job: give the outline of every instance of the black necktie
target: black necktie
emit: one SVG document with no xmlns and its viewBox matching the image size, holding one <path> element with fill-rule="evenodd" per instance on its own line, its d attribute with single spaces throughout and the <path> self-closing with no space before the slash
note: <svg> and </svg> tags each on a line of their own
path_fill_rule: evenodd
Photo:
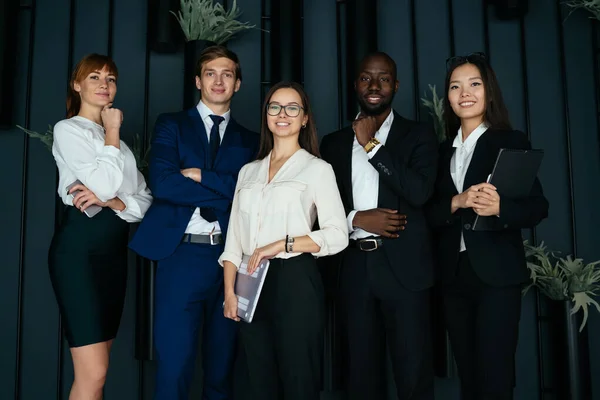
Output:
<svg viewBox="0 0 600 400">
<path fill-rule="evenodd" d="M 214 166 L 217 155 L 220 145 L 220 140 L 219 127 L 220 123 L 224 120 L 224 117 L 216 115 L 209 115 L 213 122 L 213 125 L 211 129 L 209 142 L 210 146 L 210 151 L 211 153 L 210 162 L 206 164 Z M 204 207 L 199 210 L 201 215 L 207 222 L 213 222 L 217 220 L 216 216 L 213 209 Z"/>
<path fill-rule="evenodd" d="M 224 121 L 224 117 L 216 115 L 209 115 L 213 122 L 213 125 L 211 129 L 210 135 L 211 165 L 214 166 L 217 155 L 220 145 L 220 140 L 221 140 L 219 132 L 219 126 L 222 121 Z"/>
</svg>

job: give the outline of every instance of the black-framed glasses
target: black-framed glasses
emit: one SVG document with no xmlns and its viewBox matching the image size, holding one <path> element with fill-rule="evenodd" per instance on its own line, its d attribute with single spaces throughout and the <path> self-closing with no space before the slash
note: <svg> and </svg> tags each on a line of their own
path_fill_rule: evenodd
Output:
<svg viewBox="0 0 600 400">
<path fill-rule="evenodd" d="M 272 116 L 276 116 L 280 114 L 281 110 L 283 109 L 286 115 L 290 117 L 297 117 L 300 113 L 303 107 L 295 104 L 283 106 L 279 104 L 273 103 L 269 103 L 267 106 L 267 114 Z"/>
<path fill-rule="evenodd" d="M 471 63 L 482 60 L 485 61 L 487 60 L 486 54 L 482 52 L 473 52 L 466 55 L 459 56 L 455 56 L 451 57 L 446 60 L 446 69 L 449 70 L 458 65 L 463 64 L 468 62 Z"/>
</svg>

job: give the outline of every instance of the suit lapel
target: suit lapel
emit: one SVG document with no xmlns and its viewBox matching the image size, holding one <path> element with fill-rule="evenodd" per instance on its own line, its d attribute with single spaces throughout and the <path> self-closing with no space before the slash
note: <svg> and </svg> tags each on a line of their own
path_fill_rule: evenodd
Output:
<svg viewBox="0 0 600 400">
<path fill-rule="evenodd" d="M 196 107 L 188 110 L 188 114 L 190 117 L 192 124 L 192 130 L 191 134 L 192 138 L 192 141 L 198 144 L 198 146 L 193 146 L 194 148 L 201 149 L 204 155 L 203 159 L 208 160 L 210 156 L 208 149 L 209 149 L 208 142 L 208 135 L 205 128 L 204 123 Z"/>
<path fill-rule="evenodd" d="M 486 138 L 487 130 L 477 141 L 469 167 L 466 173 L 463 188 L 465 190 L 474 185 L 485 182 L 485 178 L 481 179 L 486 173 L 481 169 L 486 168 L 486 164 L 489 163 L 489 156 L 486 144 Z M 488 173 L 491 173 L 491 169 Z"/>
<path fill-rule="evenodd" d="M 351 128 L 347 128 L 340 144 L 339 154 L 340 156 L 340 167 L 338 170 L 340 174 L 340 178 L 346 199 L 348 200 L 349 209 L 354 209 L 352 186 L 352 159 L 354 138 L 354 134 Z"/>
<path fill-rule="evenodd" d="M 446 186 L 449 192 L 454 195 L 459 193 L 452 179 L 451 170 L 451 160 L 456 150 L 456 149 L 452 144 L 453 140 L 449 140 L 444 146 L 439 160 L 440 164 L 440 170 L 441 172 L 439 177 L 441 185 Z"/>
<path fill-rule="evenodd" d="M 399 148 L 404 137 L 409 133 L 410 129 L 408 122 L 404 118 L 394 111 L 391 111 L 394 112 L 394 119 L 386 140 L 385 147 L 390 150 L 391 154 L 394 154 Z M 395 208 L 397 203 L 395 195 L 382 180 L 381 176 L 379 176 L 378 207 Z"/>
</svg>

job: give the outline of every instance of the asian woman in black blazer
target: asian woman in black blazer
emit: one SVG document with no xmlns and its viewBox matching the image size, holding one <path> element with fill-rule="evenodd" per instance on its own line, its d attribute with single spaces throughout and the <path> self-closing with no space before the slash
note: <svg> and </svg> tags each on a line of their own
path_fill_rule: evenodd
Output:
<svg viewBox="0 0 600 400">
<path fill-rule="evenodd" d="M 520 199 L 508 199 L 487 182 L 500 148 L 530 149 L 527 135 L 511 128 L 507 112 L 495 74 L 482 53 L 474 53 L 467 56 L 455 57 L 448 60 L 445 86 L 444 111 L 447 139 L 440 147 L 439 168 L 435 191 L 428 210 L 428 217 L 436 232 L 437 256 L 445 319 L 461 382 L 462 400 L 511 400 L 515 381 L 515 356 L 521 307 L 521 285 L 529 279 L 520 229 L 532 228 L 548 215 L 549 204 L 543 194 L 540 182 L 536 179 L 528 197 Z M 493 221 L 493 231 L 473 231 L 471 228 L 477 215 L 487 217 Z"/>
</svg>

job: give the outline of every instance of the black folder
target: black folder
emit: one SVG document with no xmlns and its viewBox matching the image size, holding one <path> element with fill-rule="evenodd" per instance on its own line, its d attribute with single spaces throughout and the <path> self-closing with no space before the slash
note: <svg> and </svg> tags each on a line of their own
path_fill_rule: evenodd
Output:
<svg viewBox="0 0 600 400">
<path fill-rule="evenodd" d="M 537 149 L 531 149 L 527 150 L 519 149 L 510 149 L 502 148 L 499 152 L 492 172 L 490 176 L 489 183 L 495 186 L 499 194 L 503 197 L 514 199 L 524 198 L 528 196 L 530 192 L 538 172 L 544 154 L 543 150 Z M 496 216 L 477 216 L 472 226 L 472 230 L 477 231 L 494 230 Z"/>
</svg>

